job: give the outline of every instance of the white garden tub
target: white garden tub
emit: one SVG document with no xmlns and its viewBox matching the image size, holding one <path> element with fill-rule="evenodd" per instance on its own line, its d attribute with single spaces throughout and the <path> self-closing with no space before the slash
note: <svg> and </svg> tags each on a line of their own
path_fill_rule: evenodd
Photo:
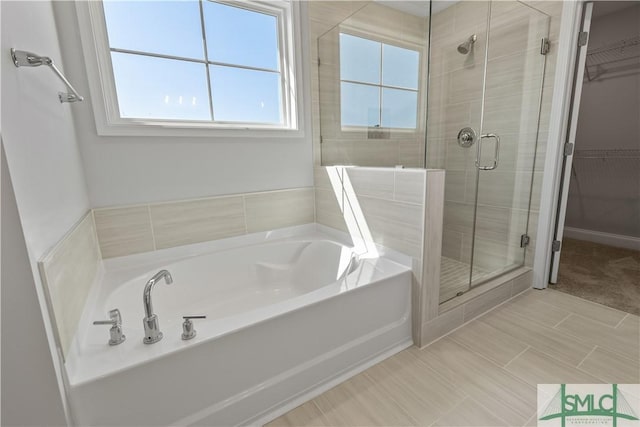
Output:
<svg viewBox="0 0 640 427">
<path fill-rule="evenodd" d="M 73 416 L 78 425 L 230 425 L 262 423 L 276 416 L 385 357 L 411 345 L 411 276 L 408 259 L 397 254 L 371 259 L 358 259 L 344 239 L 320 226 L 310 225 L 274 232 L 262 233 L 106 261 L 104 276 L 94 287 L 66 363 Z M 174 278 L 173 284 L 157 283 L 152 293 L 153 306 L 164 337 L 159 343 L 144 345 L 142 292 L 146 281 L 160 269 L 168 269 Z M 91 320 L 106 319 L 109 309 L 121 310 L 126 341 L 118 346 L 108 346 L 108 326 L 92 326 Z M 206 315 L 207 319 L 194 321 L 198 336 L 188 341 L 181 340 L 183 315 Z"/>
</svg>

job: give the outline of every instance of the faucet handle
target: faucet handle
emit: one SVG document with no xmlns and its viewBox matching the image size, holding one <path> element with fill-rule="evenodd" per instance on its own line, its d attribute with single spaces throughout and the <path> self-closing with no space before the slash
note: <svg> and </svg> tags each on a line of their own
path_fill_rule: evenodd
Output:
<svg viewBox="0 0 640 427">
<path fill-rule="evenodd" d="M 196 336 L 196 331 L 194 328 L 193 323 L 191 319 L 204 319 L 207 317 L 204 315 L 195 315 L 191 316 L 183 316 L 184 321 L 183 323 L 183 327 L 182 340 L 190 340 Z"/>
<path fill-rule="evenodd" d="M 110 320 L 101 320 L 92 322 L 95 325 L 111 325 L 110 332 L 110 339 L 108 343 L 112 346 L 120 344 L 125 341 L 126 337 L 122 331 L 122 318 L 119 309 L 115 308 L 117 309 L 110 310 L 108 314 L 109 314 Z"/>
<path fill-rule="evenodd" d="M 105 325 L 110 324 L 115 326 L 116 325 L 121 325 L 122 323 L 122 318 L 119 309 L 115 308 L 117 309 L 113 309 L 108 312 L 110 319 L 111 320 L 107 320 L 95 321 L 92 323 L 95 325 Z"/>
</svg>

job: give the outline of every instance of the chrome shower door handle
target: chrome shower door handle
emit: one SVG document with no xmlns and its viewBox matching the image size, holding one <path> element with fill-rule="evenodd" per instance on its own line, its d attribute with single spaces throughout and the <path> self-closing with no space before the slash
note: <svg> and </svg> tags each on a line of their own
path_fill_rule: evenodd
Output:
<svg viewBox="0 0 640 427">
<path fill-rule="evenodd" d="M 500 138 L 498 135 L 489 133 L 480 136 L 478 144 L 477 153 L 475 163 L 476 167 L 480 170 L 493 170 L 497 168 L 499 160 Z M 484 166 L 480 165 L 482 154 L 482 146 L 484 138 L 493 138 L 495 141 L 494 155 L 493 164 L 490 166 Z"/>
</svg>

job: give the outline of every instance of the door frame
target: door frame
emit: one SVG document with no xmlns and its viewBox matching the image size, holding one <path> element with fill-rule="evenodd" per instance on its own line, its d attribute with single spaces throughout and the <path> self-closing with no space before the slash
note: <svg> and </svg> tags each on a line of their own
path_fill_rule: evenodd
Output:
<svg viewBox="0 0 640 427">
<path fill-rule="evenodd" d="M 544 163 L 544 171 L 541 189 L 541 199 L 534 257 L 533 270 L 533 287 L 537 289 L 543 289 L 548 286 L 550 275 L 552 252 L 552 245 L 555 235 L 563 167 L 564 155 L 564 144 L 568 133 L 571 110 L 575 71 L 579 51 L 578 40 L 582 25 L 583 9 L 588 1 L 584 0 L 563 2 L 556 68 L 554 80 L 554 91 L 551 108 L 548 138 Z"/>
<path fill-rule="evenodd" d="M 575 148 L 581 97 L 582 93 L 589 37 L 594 2 L 589 1 L 584 3 L 580 30 L 580 34 L 586 35 L 585 39 L 580 41 L 580 45 L 577 54 L 576 62 L 577 66 L 574 76 L 571 99 L 571 107 L 568 119 L 568 127 L 565 147 L 563 154 L 563 162 L 558 200 L 558 206 L 555 223 L 554 244 L 551 253 L 549 283 L 557 283 L 566 217 L 573 160 L 573 153 Z"/>
</svg>

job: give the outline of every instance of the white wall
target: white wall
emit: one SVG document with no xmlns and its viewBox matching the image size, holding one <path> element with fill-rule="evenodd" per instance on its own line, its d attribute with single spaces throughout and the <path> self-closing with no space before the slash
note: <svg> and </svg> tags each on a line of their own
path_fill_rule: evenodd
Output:
<svg viewBox="0 0 640 427">
<path fill-rule="evenodd" d="M 97 135 L 90 100 L 86 100 L 74 110 L 77 135 L 80 142 L 92 207 L 163 201 L 218 195 L 309 186 L 313 186 L 311 131 L 308 107 L 304 118 L 306 125 L 306 136 L 302 138 L 259 139 L 233 138 L 141 137 L 103 137 Z M 90 97 L 85 71 L 75 9 L 72 2 L 55 2 L 54 7 L 63 49 L 63 55 L 71 81 L 84 96 Z M 305 75 L 305 93 L 309 94 L 309 82 Z"/>
<path fill-rule="evenodd" d="M 47 67 L 28 68 L 15 68 L 8 52 L 13 47 L 52 57 L 59 65 L 61 56 L 51 3 L 43 1 L 34 2 L 2 1 L 2 36 L 0 53 L 2 72 L 2 107 L 3 137 L 9 170 L 13 183 L 28 250 L 33 261 L 37 261 L 52 245 L 56 243 L 89 208 L 89 201 L 86 189 L 82 164 L 72 120 L 71 108 L 83 108 L 83 105 L 60 104 L 57 93 L 65 87 Z"/>
<path fill-rule="evenodd" d="M 604 161 L 595 159 L 581 159 L 577 154 L 573 160 L 575 173 L 572 177 L 568 200 L 566 226 L 575 228 L 627 236 L 640 237 L 640 164 L 638 160 L 624 159 L 612 159 Z M 599 78 L 584 82 L 576 138 L 576 150 L 640 149 L 640 58 L 636 58 L 633 63 L 628 62 L 606 65 L 612 67 L 623 65 L 630 67 L 627 71 L 605 73 Z M 625 2 L 622 9 L 593 19 L 590 32 L 589 49 L 605 46 L 622 39 L 640 35 L 640 3 Z M 594 13 L 604 2 L 595 2 Z"/>
<path fill-rule="evenodd" d="M 639 69 L 635 68 L 626 73 L 612 73 L 601 78 L 584 82 L 581 101 L 576 142 L 576 149 L 583 150 L 616 148 L 625 149 L 640 149 L 640 74 Z M 594 18 L 591 25 L 589 44 L 589 50 L 610 44 L 622 39 L 640 35 L 640 2 L 625 2 L 631 6 L 616 12 Z M 597 12 L 600 2 L 596 2 L 593 10 Z M 636 59 L 635 64 L 640 65 L 640 59 Z"/>
<path fill-rule="evenodd" d="M 2 222 L 1 257 L 2 271 L 1 278 L 2 364 L 1 400 L 2 414 L 0 422 L 3 426 L 51 426 L 66 425 L 65 417 L 51 354 L 48 347 L 46 331 L 38 302 L 38 298 L 17 209 L 15 197 L 2 150 L 1 203 L 2 209 L 1 216 Z"/>
<path fill-rule="evenodd" d="M 60 104 L 56 93 L 65 87 L 47 67 L 15 68 L 8 53 L 12 47 L 52 57 L 62 67 L 61 56 L 51 2 L 1 1 L 2 15 L 0 53 L 2 72 L 2 136 L 7 166 L 4 170 L 2 194 L 3 216 L 2 284 L 3 348 L 2 368 L 3 392 L 3 423 L 15 424 L 50 425 L 65 424 L 62 392 L 59 385 L 63 375 L 53 340 L 53 332 L 46 309 L 44 293 L 36 263 L 72 226 L 90 207 L 71 111 L 76 105 Z M 7 184 L 10 173 L 12 185 Z M 11 210 L 12 202 L 17 210 Z"/>
</svg>

